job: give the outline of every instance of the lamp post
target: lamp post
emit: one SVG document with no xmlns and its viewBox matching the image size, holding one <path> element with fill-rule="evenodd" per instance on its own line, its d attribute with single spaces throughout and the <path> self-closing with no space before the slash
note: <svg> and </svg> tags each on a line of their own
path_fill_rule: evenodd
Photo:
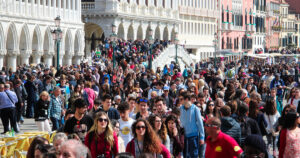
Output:
<svg viewBox="0 0 300 158">
<path fill-rule="evenodd" d="M 151 71 L 152 67 L 152 48 L 154 41 L 153 40 L 153 36 L 152 38 L 153 34 L 153 31 L 150 27 L 148 34 L 148 40 L 150 48 L 149 51 L 150 49 L 149 55 L 150 53 L 149 64 L 148 69 L 150 69 Z"/>
<path fill-rule="evenodd" d="M 58 16 L 54 19 L 55 23 L 55 27 L 57 28 L 52 31 L 53 38 L 56 42 L 57 48 L 57 72 L 59 69 L 59 65 L 60 67 L 59 63 L 60 47 L 60 42 L 62 38 L 62 31 L 60 27 L 60 24 L 61 20 L 60 16 Z"/>
<path fill-rule="evenodd" d="M 175 41 L 176 55 L 175 57 L 176 65 L 178 65 L 178 45 L 179 41 L 178 36 L 178 32 L 176 32 L 175 35 Z"/>
<path fill-rule="evenodd" d="M 112 34 L 110 36 L 110 41 L 112 42 L 113 54 L 113 67 L 114 69 L 116 64 L 115 61 L 116 63 L 115 58 L 115 49 L 117 38 L 116 29 L 116 25 L 114 24 L 112 24 Z"/>
<path fill-rule="evenodd" d="M 216 58 L 217 50 L 218 36 L 216 32 L 214 35 L 214 41 L 213 39 L 214 45 L 214 50 L 215 48 L 214 57 L 214 66 L 217 70 L 216 63 Z"/>
</svg>

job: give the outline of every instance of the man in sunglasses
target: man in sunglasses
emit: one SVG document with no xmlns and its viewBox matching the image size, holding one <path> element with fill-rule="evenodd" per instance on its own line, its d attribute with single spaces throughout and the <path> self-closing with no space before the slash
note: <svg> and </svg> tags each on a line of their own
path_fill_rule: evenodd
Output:
<svg viewBox="0 0 300 158">
<path fill-rule="evenodd" d="M 228 135 L 221 132 L 221 122 L 219 118 L 213 117 L 207 120 L 205 125 L 205 129 L 208 136 L 207 139 L 206 143 L 207 143 L 206 147 L 205 156 L 207 158 L 220 158 L 218 157 L 227 158 L 232 158 L 241 157 L 243 151 L 236 141 L 231 137 Z"/>
<path fill-rule="evenodd" d="M 138 106 L 138 108 L 139 112 L 134 116 L 132 118 L 137 120 L 137 119 L 141 118 L 146 119 L 150 116 L 151 113 L 148 110 L 149 106 L 148 105 L 148 101 L 147 99 L 143 97 L 144 98 L 141 98 L 137 100 Z"/>
<path fill-rule="evenodd" d="M 75 100 L 74 105 L 76 110 L 74 116 L 68 120 L 67 121 L 64 128 L 64 132 L 68 134 L 68 135 L 73 134 L 77 134 L 81 141 L 84 142 L 84 139 L 87 133 L 90 129 L 93 124 L 94 123 L 92 118 L 88 115 L 86 115 L 87 109 L 87 104 L 82 98 L 78 98 L 80 99 Z"/>
</svg>

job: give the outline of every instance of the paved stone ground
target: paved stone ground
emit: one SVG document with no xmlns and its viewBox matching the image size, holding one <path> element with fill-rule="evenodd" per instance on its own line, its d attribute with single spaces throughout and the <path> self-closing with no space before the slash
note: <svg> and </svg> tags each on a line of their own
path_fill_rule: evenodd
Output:
<svg viewBox="0 0 300 158">
<path fill-rule="evenodd" d="M 20 131 L 21 133 L 31 131 L 37 131 L 38 129 L 35 123 L 34 119 L 28 119 L 24 118 L 24 123 L 22 124 L 20 124 L 19 128 L 21 129 Z M 0 133 L 4 132 L 2 121 L 0 121 Z"/>
</svg>

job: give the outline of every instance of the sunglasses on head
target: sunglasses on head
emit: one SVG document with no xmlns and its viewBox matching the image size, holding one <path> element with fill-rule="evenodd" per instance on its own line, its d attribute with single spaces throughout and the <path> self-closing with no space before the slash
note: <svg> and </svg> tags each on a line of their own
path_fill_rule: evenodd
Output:
<svg viewBox="0 0 300 158">
<path fill-rule="evenodd" d="M 145 126 L 136 126 L 136 129 L 140 130 L 141 129 L 145 129 Z"/>
<path fill-rule="evenodd" d="M 142 99 L 142 98 L 138 101 L 147 103 L 149 101 L 146 99 Z"/>
<path fill-rule="evenodd" d="M 205 127 L 219 127 L 217 125 L 209 124 L 205 124 Z"/>
<path fill-rule="evenodd" d="M 107 122 L 109 120 L 107 119 L 99 118 L 98 121 L 101 122 Z"/>
</svg>

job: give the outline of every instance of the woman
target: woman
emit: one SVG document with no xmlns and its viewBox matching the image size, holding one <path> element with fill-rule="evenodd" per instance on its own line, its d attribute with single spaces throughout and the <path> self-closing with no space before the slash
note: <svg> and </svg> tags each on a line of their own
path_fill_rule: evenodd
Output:
<svg viewBox="0 0 300 158">
<path fill-rule="evenodd" d="M 214 114 L 215 110 L 214 111 L 215 107 L 214 102 L 212 101 L 208 101 L 206 105 L 207 105 L 207 108 L 205 110 L 205 114 L 204 121 L 205 121 L 211 117 L 212 117 L 216 114 Z"/>
<path fill-rule="evenodd" d="M 264 103 L 267 99 L 268 93 L 269 95 L 269 88 L 267 86 L 266 81 L 262 81 L 262 83 L 261 81 L 258 87 L 258 93 L 261 94 L 262 101 L 264 101 Z"/>
<path fill-rule="evenodd" d="M 51 158 L 56 157 L 56 152 L 55 148 L 51 145 L 47 144 L 40 144 L 42 145 L 37 145 L 34 151 L 34 158 L 49 158 L 49 157 Z"/>
<path fill-rule="evenodd" d="M 161 143 L 159 138 L 155 133 L 150 124 L 144 119 L 138 119 L 132 126 L 132 131 L 134 135 L 134 138 L 128 143 L 126 148 L 126 152 L 132 153 L 134 157 L 138 157 L 143 153 L 150 153 L 154 155 L 155 156 L 159 154 L 160 154 L 165 158 L 171 158 L 171 156 L 169 152 L 165 146 Z"/>
<path fill-rule="evenodd" d="M 226 88 L 224 100 L 226 102 L 230 101 L 231 97 L 235 92 L 235 88 L 233 83 L 231 83 L 227 85 L 227 90 Z"/>
<path fill-rule="evenodd" d="M 291 91 L 290 97 L 288 101 L 288 104 L 294 105 L 296 107 L 297 111 L 298 112 L 299 112 L 298 107 L 300 99 L 300 90 L 297 88 L 293 88 Z"/>
<path fill-rule="evenodd" d="M 89 104 L 88 108 L 89 110 L 92 109 L 93 105 L 94 107 L 94 101 L 96 97 L 96 95 L 93 89 L 92 88 L 92 83 L 88 81 L 88 82 L 85 83 L 85 86 L 84 91 L 87 93 L 88 97 Z"/>
<path fill-rule="evenodd" d="M 118 120 L 112 120 L 112 124 L 114 132 L 116 133 L 118 137 L 118 141 L 119 153 L 125 152 L 124 140 L 123 140 L 121 136 L 119 136 L 120 126 L 120 122 L 119 124 Z"/>
<path fill-rule="evenodd" d="M 38 125 L 38 130 L 40 131 L 44 131 L 51 132 L 51 130 L 49 122 L 48 107 L 49 109 L 50 98 L 48 92 L 44 91 L 40 94 L 40 97 L 36 104 L 34 112 L 34 116 L 37 127 Z"/>
<path fill-rule="evenodd" d="M 176 158 L 180 158 L 184 147 L 184 129 L 180 127 L 180 125 L 177 118 L 173 115 L 169 115 L 166 119 L 165 123 L 167 127 L 168 134 L 170 138 L 170 153 Z"/>
<path fill-rule="evenodd" d="M 114 132 L 111 124 L 107 114 L 104 112 L 98 112 L 94 121 L 94 123 L 90 130 L 86 136 L 85 141 L 85 145 L 89 148 L 91 152 L 92 158 L 96 158 L 100 156 L 107 158 L 111 158 L 113 155 L 117 155 L 118 151 L 118 139 L 116 133 Z"/>
<path fill-rule="evenodd" d="M 27 153 L 26 158 L 34 158 L 34 154 L 36 146 L 44 144 L 49 144 L 48 140 L 42 137 L 38 136 L 36 137 L 35 137 L 30 145 L 28 150 Z"/>
<path fill-rule="evenodd" d="M 152 114 L 154 115 L 150 115 L 150 117 L 148 119 L 149 122 L 152 127 L 160 138 L 162 143 L 166 146 L 166 147 L 170 152 L 170 140 L 169 136 L 167 132 L 167 127 L 166 129 L 165 123 L 164 125 L 160 116 L 156 114 Z"/>
<path fill-rule="evenodd" d="M 256 121 L 259 126 L 262 136 L 268 135 L 267 134 L 266 128 L 267 126 L 267 122 L 265 118 L 263 113 L 259 110 L 258 103 L 259 105 L 258 101 L 254 100 L 251 100 L 249 104 L 249 117 L 255 120 L 256 120 Z"/>
<path fill-rule="evenodd" d="M 279 158 L 296 158 L 300 157 L 300 147 L 299 149 L 300 143 L 300 129 L 298 126 L 300 121 L 299 118 L 299 114 L 296 112 L 288 112 L 286 116 L 286 117 L 283 129 L 281 130 L 280 137 L 280 143 L 279 154 Z"/>
<path fill-rule="evenodd" d="M 54 146 L 56 151 L 59 152 L 60 150 L 60 148 L 63 142 L 67 141 L 68 139 L 67 135 L 64 133 L 60 132 L 56 134 L 53 139 L 53 146 Z"/>
<path fill-rule="evenodd" d="M 277 110 L 281 116 L 281 114 L 283 109 L 283 105 L 282 100 L 278 99 L 276 95 L 277 91 L 276 88 L 273 88 L 272 90 L 271 88 L 270 97 L 275 101 Z"/>
<path fill-rule="evenodd" d="M 268 135 L 267 133 L 268 146 L 270 146 L 272 142 L 274 151 L 275 151 L 275 143 L 276 137 L 275 132 L 276 134 L 276 129 L 275 125 L 280 116 L 279 112 L 277 110 L 275 101 L 272 99 L 268 99 L 265 106 L 264 111 L 265 111 L 264 115 L 267 121 L 267 128 L 266 128 Z"/>
<path fill-rule="evenodd" d="M 80 84 L 77 84 L 74 89 L 74 90 L 71 95 L 69 104 L 71 108 L 71 109 L 75 111 L 75 108 L 74 103 L 76 99 L 83 97 L 82 92 L 82 88 Z"/>
</svg>

